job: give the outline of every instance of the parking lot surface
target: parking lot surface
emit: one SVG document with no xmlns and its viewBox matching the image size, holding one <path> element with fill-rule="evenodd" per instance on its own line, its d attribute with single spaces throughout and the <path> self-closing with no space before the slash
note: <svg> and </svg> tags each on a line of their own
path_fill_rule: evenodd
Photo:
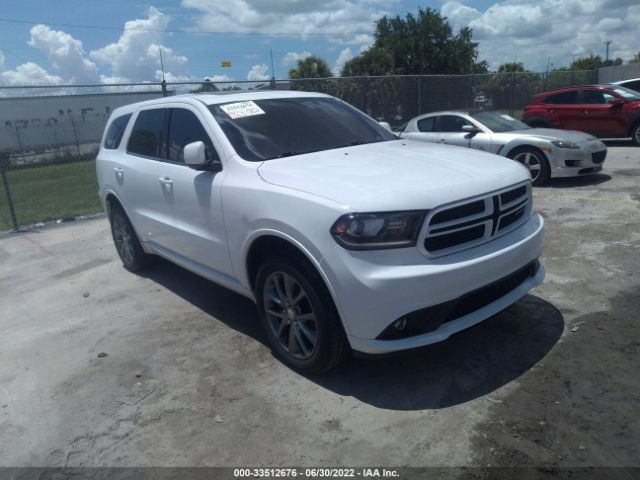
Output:
<svg viewBox="0 0 640 480">
<path fill-rule="evenodd" d="M 549 186 L 534 189 L 535 207 L 546 220 L 545 250 L 542 261 L 547 271 L 546 283 L 505 311 L 441 344 L 375 360 L 353 359 L 326 375 L 304 377 L 275 361 L 259 328 L 253 303 L 167 262 L 160 262 L 140 276 L 124 271 L 114 249 L 106 219 L 80 221 L 38 231 L 6 235 L 0 245 L 0 466 L 316 466 L 320 465 L 457 466 L 640 466 L 640 335 L 640 148 L 612 142 L 604 171 L 596 176 L 552 181 Z"/>
</svg>

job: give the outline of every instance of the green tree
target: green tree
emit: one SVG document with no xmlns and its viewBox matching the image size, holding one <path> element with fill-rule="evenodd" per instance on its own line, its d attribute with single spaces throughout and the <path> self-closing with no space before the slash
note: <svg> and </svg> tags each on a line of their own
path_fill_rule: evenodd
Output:
<svg viewBox="0 0 640 480">
<path fill-rule="evenodd" d="M 500 109 L 518 109 L 525 105 L 531 98 L 541 88 L 541 80 L 540 76 L 527 70 L 521 62 L 510 62 L 500 65 L 496 73 L 492 75 L 488 83 L 484 86 L 483 91 L 492 98 L 493 108 Z"/>
<path fill-rule="evenodd" d="M 524 67 L 523 63 L 519 62 L 513 62 L 509 63 L 505 63 L 500 65 L 498 69 L 498 73 L 508 73 L 529 72 Z"/>
<path fill-rule="evenodd" d="M 477 68 L 481 71 L 486 67 L 486 63 L 477 64 L 478 50 L 478 43 L 472 41 L 472 30 L 465 26 L 455 35 L 446 17 L 442 16 L 438 10 L 427 8 L 419 8 L 417 15 L 408 12 L 405 18 L 384 16 L 376 22 L 373 46 L 358 57 L 366 57 L 362 64 L 368 68 L 362 69 L 376 75 L 393 74 L 461 74 L 470 73 Z M 378 49 L 385 51 L 391 58 L 391 67 L 383 56 Z M 351 64 L 359 65 L 357 60 Z M 369 52 L 375 48 L 376 52 Z"/>
<path fill-rule="evenodd" d="M 326 61 L 320 57 L 313 55 L 298 61 L 297 67 L 290 69 L 289 76 L 291 79 L 312 78 L 324 78 L 333 76 L 331 69 Z"/>
<path fill-rule="evenodd" d="M 591 54 L 585 57 L 580 57 L 574 60 L 570 65 L 569 70 L 577 71 L 580 70 L 594 70 L 602 66 L 602 58 L 598 55 Z"/>
<path fill-rule="evenodd" d="M 218 87 L 207 78 L 204 81 L 197 89 L 191 90 L 191 93 L 197 93 L 214 92 L 219 91 Z"/>
<path fill-rule="evenodd" d="M 393 58 L 385 49 L 373 47 L 348 61 L 344 65 L 341 72 L 341 76 L 366 76 L 387 75 L 393 73 Z"/>
</svg>

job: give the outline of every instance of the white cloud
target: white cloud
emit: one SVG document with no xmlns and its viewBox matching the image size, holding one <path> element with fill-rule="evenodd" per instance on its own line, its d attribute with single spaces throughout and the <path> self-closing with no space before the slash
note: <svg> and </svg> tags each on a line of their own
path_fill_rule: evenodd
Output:
<svg viewBox="0 0 640 480">
<path fill-rule="evenodd" d="M 343 67 L 345 63 L 352 59 L 354 56 L 350 48 L 344 48 L 340 53 L 336 61 L 332 70 L 335 76 L 339 76 Z"/>
<path fill-rule="evenodd" d="M 62 31 L 53 30 L 44 25 L 40 24 L 33 27 L 30 32 L 31 37 L 28 43 L 31 46 L 45 53 L 54 71 L 59 74 L 64 76 L 65 80 L 71 83 L 95 83 L 100 81 L 97 65 L 87 58 L 81 41 Z"/>
<path fill-rule="evenodd" d="M 265 34 L 276 33 L 305 38 L 310 34 L 325 32 L 338 35 L 326 35 L 329 41 L 347 44 L 370 43 L 374 22 L 384 15 L 392 13 L 387 8 L 396 1 L 361 0 L 182 0 L 180 6 L 198 11 L 194 30 L 210 30 L 234 33 L 256 32 Z"/>
<path fill-rule="evenodd" d="M 3 71 L 0 75 L 0 83 L 8 85 L 59 85 L 65 83 L 61 77 L 55 75 L 51 75 L 45 70 L 37 64 L 31 62 L 27 62 L 19 66 L 14 70 Z"/>
<path fill-rule="evenodd" d="M 1 73 L 4 69 L 5 62 L 5 58 L 4 54 L 0 49 L 0 71 Z"/>
<path fill-rule="evenodd" d="M 524 63 L 527 68 L 540 71 L 545 70 L 548 55 L 555 66 L 568 66 L 575 57 L 593 53 L 605 57 L 605 40 L 611 40 L 610 58 L 620 57 L 626 60 L 638 52 L 637 37 L 637 26 L 640 21 L 640 4 L 635 0 L 540 0 L 534 3 L 527 0 L 499 0 L 483 11 L 468 5 L 471 1 L 449 0 L 442 5 L 441 11 L 456 29 L 469 25 L 473 30 L 475 40 L 479 42 L 480 59 L 487 59 L 493 69 L 503 63 L 515 60 Z"/>
<path fill-rule="evenodd" d="M 254 81 L 264 81 L 270 79 L 268 72 L 268 66 L 264 64 L 253 65 L 247 75 L 247 80 Z"/>
<path fill-rule="evenodd" d="M 107 45 L 90 53 L 91 58 L 100 63 L 111 66 L 112 76 L 134 81 L 157 80 L 161 65 L 160 56 L 160 49 L 162 52 L 162 59 L 166 75 L 170 75 L 174 78 L 183 78 L 186 71 L 187 57 L 175 53 L 171 48 L 165 47 L 162 43 L 166 35 L 165 31 L 171 18 L 151 6 L 148 11 L 148 18 L 132 20 L 125 23 L 125 29 L 118 41 Z"/>
<path fill-rule="evenodd" d="M 289 65 L 293 64 L 310 56 L 311 56 L 311 52 L 306 51 L 298 53 L 296 52 L 289 52 L 284 55 L 282 59 L 282 65 Z"/>
</svg>

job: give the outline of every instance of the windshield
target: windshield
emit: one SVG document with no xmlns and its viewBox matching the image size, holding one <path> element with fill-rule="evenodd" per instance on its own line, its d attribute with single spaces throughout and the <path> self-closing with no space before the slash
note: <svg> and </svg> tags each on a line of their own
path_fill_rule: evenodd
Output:
<svg viewBox="0 0 640 480">
<path fill-rule="evenodd" d="M 517 130 L 522 130 L 530 128 L 528 125 L 508 115 L 493 111 L 483 111 L 470 114 L 473 118 L 494 132 L 505 132 Z"/>
<path fill-rule="evenodd" d="M 640 95 L 635 91 L 624 87 L 618 86 L 612 86 L 611 89 L 616 93 L 626 99 L 632 101 L 640 101 Z"/>
<path fill-rule="evenodd" d="M 334 98 L 308 97 L 292 98 L 268 99 L 209 105 L 210 110 L 237 153 L 248 161 L 261 161 L 357 145 L 394 140 L 397 138 L 386 129 L 356 109 Z"/>
</svg>

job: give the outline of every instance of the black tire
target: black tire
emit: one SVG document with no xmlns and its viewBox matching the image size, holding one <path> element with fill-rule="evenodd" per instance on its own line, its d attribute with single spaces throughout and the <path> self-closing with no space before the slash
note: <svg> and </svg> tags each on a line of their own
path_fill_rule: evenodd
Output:
<svg viewBox="0 0 640 480">
<path fill-rule="evenodd" d="M 295 370 L 305 373 L 320 373 L 332 369 L 345 359 L 350 350 L 340 319 L 330 294 L 323 280 L 311 263 L 300 254 L 278 253 L 266 259 L 257 272 L 255 294 L 260 319 L 274 354 L 284 363 Z M 297 285 L 290 284 L 291 288 L 284 292 L 282 288 L 278 296 L 275 290 L 280 278 L 284 282 L 286 278 L 294 280 Z M 292 297 L 299 297 L 302 293 L 304 297 L 297 303 L 292 302 Z M 287 318 L 291 310 L 298 311 Z M 315 346 L 312 340 L 315 333 Z M 273 297 L 278 297 L 282 304 Z M 293 343 L 295 348 L 291 348 L 293 336 Z M 276 330 L 281 331 L 280 336 Z"/>
<path fill-rule="evenodd" d="M 639 121 L 631 130 L 631 137 L 633 142 L 636 146 L 640 146 L 640 123 Z"/>
<path fill-rule="evenodd" d="M 549 163 L 545 155 L 537 149 L 533 147 L 523 147 L 515 149 L 507 154 L 508 158 L 512 159 L 519 162 L 529 169 L 532 179 L 532 185 L 537 186 L 542 185 L 547 182 L 550 176 L 550 168 Z"/>
<path fill-rule="evenodd" d="M 118 205 L 114 205 L 110 208 L 109 217 L 113 241 L 124 268 L 132 272 L 139 272 L 153 262 L 154 256 L 146 253 L 143 249 L 132 225 L 122 208 Z"/>
</svg>

